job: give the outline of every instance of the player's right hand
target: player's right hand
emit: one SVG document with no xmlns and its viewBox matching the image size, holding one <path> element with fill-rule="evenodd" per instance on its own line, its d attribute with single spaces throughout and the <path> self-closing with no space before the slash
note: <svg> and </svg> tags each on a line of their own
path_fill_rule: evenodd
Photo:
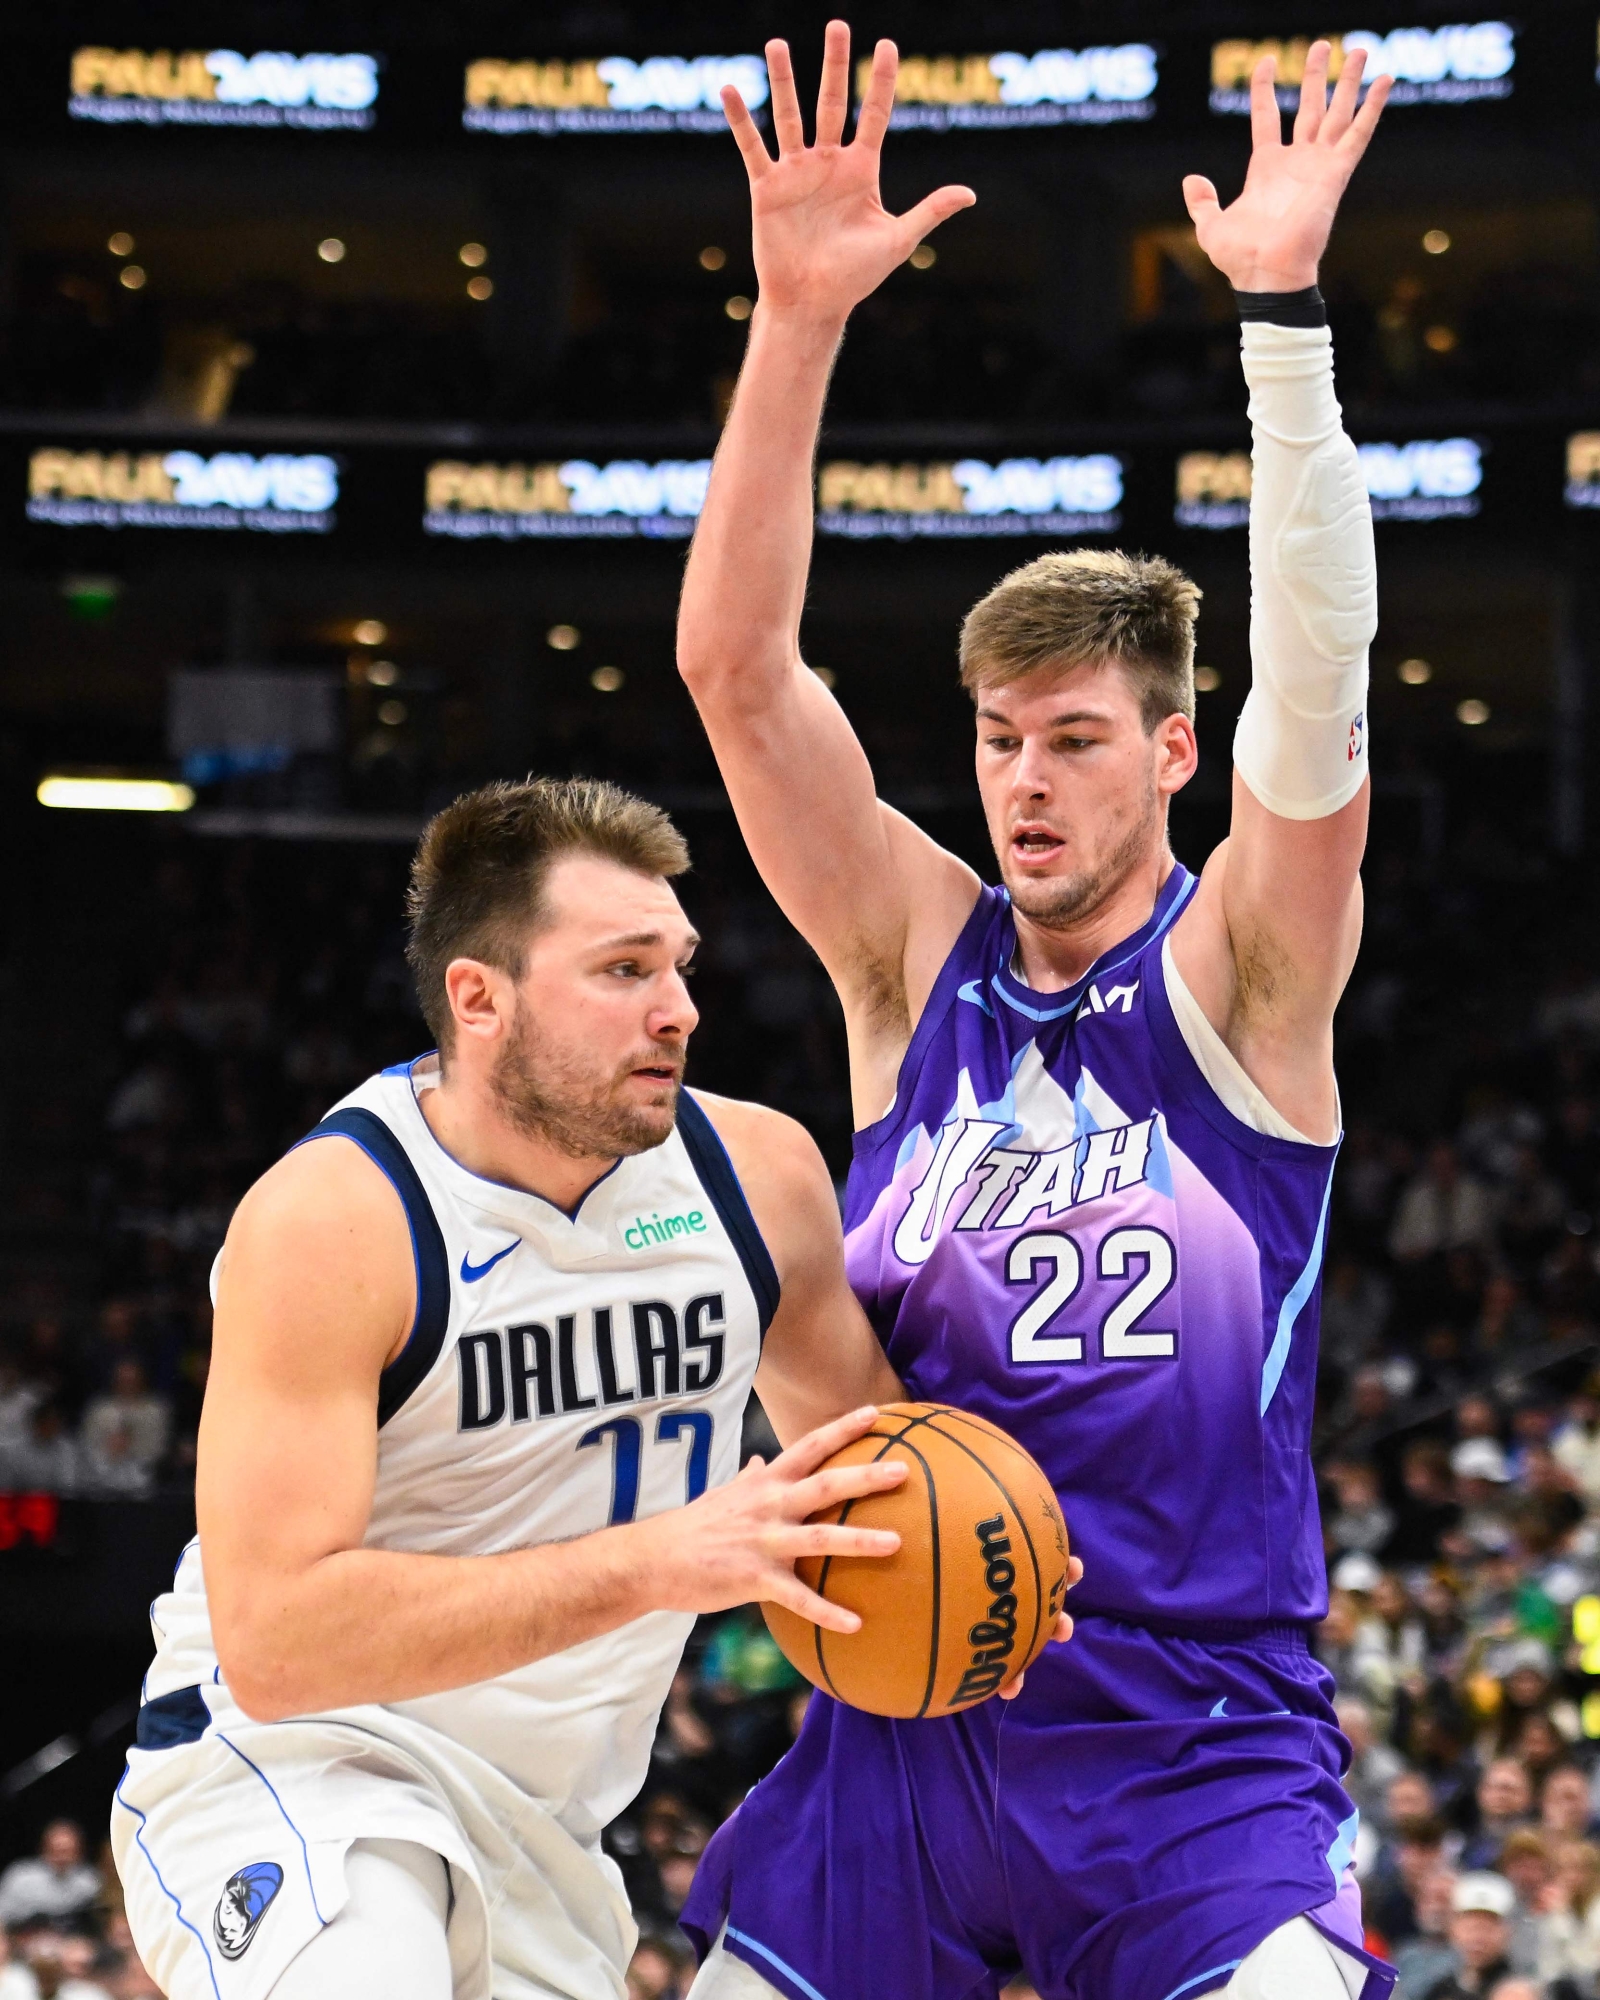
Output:
<svg viewBox="0 0 1600 2000">
<path fill-rule="evenodd" d="M 656 1608 L 705 1614 L 759 1599 L 776 1602 L 824 1628 L 844 1634 L 860 1629 L 859 1615 L 808 1590 L 794 1572 L 796 1559 L 816 1556 L 887 1557 L 899 1550 L 900 1535 L 888 1531 L 810 1523 L 808 1517 L 839 1502 L 889 1490 L 903 1482 L 908 1470 L 904 1462 L 886 1461 L 819 1472 L 832 1455 L 869 1431 L 879 1412 L 868 1406 L 808 1433 L 769 1464 L 753 1457 L 738 1478 L 684 1507 L 651 1518 L 630 1531 L 645 1542 L 649 1597 Z"/>
<path fill-rule="evenodd" d="M 722 91 L 723 106 L 750 177 L 759 308 L 764 314 L 795 313 L 840 322 L 901 263 L 935 226 L 977 199 L 970 189 L 957 185 L 943 186 L 898 218 L 885 209 L 879 196 L 879 153 L 892 108 L 898 55 L 891 41 L 877 43 L 870 86 L 861 104 L 854 140 L 843 143 L 850 96 L 849 28 L 838 20 L 828 24 L 813 146 L 807 147 L 787 42 L 774 40 L 765 45 L 778 156 L 774 162 L 739 92 L 730 85 Z"/>
</svg>

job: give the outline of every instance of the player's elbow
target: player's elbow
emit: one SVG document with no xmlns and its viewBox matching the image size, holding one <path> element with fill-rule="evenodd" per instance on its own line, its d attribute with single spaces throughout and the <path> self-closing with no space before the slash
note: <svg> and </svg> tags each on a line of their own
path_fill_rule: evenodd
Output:
<svg viewBox="0 0 1600 2000">
<path fill-rule="evenodd" d="M 234 1702 L 251 1720 L 275 1723 L 306 1712 L 318 1704 L 296 1650 L 286 1642 L 282 1621 L 236 1616 L 226 1621 L 215 1617 L 213 1636 L 221 1678 Z"/>
</svg>

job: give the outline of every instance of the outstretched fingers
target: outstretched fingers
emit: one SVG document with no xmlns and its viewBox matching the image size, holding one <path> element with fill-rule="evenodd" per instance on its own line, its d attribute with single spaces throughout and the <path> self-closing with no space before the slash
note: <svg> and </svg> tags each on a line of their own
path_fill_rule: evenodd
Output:
<svg viewBox="0 0 1600 2000">
<path fill-rule="evenodd" d="M 803 124 L 788 44 L 780 38 L 767 42 L 765 51 L 771 94 L 772 118 L 780 156 L 804 148 Z"/>
<path fill-rule="evenodd" d="M 1184 177 L 1182 184 L 1182 196 L 1203 248 L 1207 230 L 1211 222 L 1222 210 L 1216 189 L 1210 180 L 1203 176 L 1191 174 Z"/>
<path fill-rule="evenodd" d="M 1272 56 L 1264 56 L 1256 65 L 1252 74 L 1250 98 L 1253 148 L 1260 150 L 1282 146 L 1282 119 L 1276 95 L 1276 62 Z"/>
<path fill-rule="evenodd" d="M 1330 44 L 1324 39 L 1313 44 L 1306 57 L 1293 136 L 1296 143 L 1310 143 L 1316 139 L 1327 109 L 1327 78 L 1331 53 Z"/>
<path fill-rule="evenodd" d="M 847 23 L 835 19 L 827 24 L 816 118 L 815 142 L 819 146 L 841 144 L 849 101 L 849 67 L 850 33 Z"/>
<path fill-rule="evenodd" d="M 1393 83 L 1393 77 L 1383 75 L 1374 80 L 1341 145 L 1341 149 L 1350 154 L 1352 167 L 1366 150 L 1388 99 Z"/>
<path fill-rule="evenodd" d="M 725 85 L 720 92 L 721 102 L 731 130 L 752 182 L 770 169 L 773 163 L 764 141 L 755 125 L 745 101 L 735 86 Z"/>
<path fill-rule="evenodd" d="M 898 219 L 906 255 L 941 223 L 957 212 L 975 203 L 976 195 L 971 189 L 959 184 L 951 184 L 934 191 Z"/>
<path fill-rule="evenodd" d="M 1357 111 L 1361 82 L 1367 59 L 1367 50 L 1358 48 L 1348 54 L 1328 107 L 1328 112 L 1321 134 L 1324 144 L 1335 144 L 1344 137 Z"/>
<path fill-rule="evenodd" d="M 893 41 L 881 40 L 875 45 L 870 82 L 858 112 L 855 143 L 875 152 L 879 150 L 891 116 L 898 68 L 898 51 Z"/>
</svg>

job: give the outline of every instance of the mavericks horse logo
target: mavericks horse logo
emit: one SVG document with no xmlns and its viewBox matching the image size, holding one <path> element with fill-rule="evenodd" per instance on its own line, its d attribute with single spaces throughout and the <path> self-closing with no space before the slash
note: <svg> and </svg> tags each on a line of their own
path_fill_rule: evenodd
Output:
<svg viewBox="0 0 1600 2000">
<path fill-rule="evenodd" d="M 230 1961 L 238 1959 L 250 1945 L 263 1917 L 278 1893 L 283 1881 L 283 1869 L 271 1861 L 245 1865 L 233 1874 L 223 1889 L 214 1913 L 213 1929 L 216 1942 L 224 1957 Z"/>
</svg>

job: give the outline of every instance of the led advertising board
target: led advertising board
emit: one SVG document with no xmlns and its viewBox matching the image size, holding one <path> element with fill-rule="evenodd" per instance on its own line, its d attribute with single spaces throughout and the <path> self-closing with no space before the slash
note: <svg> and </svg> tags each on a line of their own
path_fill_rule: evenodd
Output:
<svg viewBox="0 0 1600 2000">
<path fill-rule="evenodd" d="M 1212 46 L 1210 108 L 1219 115 L 1249 115 L 1251 74 L 1261 58 L 1271 54 L 1277 62 L 1277 92 L 1281 108 L 1295 109 L 1307 53 L 1314 39 L 1327 39 L 1331 46 L 1329 74 L 1336 81 L 1348 56 L 1359 49 L 1366 51 L 1366 78 L 1387 74 L 1394 78 L 1389 106 L 1458 105 L 1510 97 L 1516 54 L 1514 27 L 1504 21 L 1488 20 L 1436 27 L 1396 28 L 1386 33 L 1363 29 L 1276 39 L 1226 39 Z"/>
<path fill-rule="evenodd" d="M 1475 438 L 1362 443 L 1357 450 L 1375 521 L 1427 522 L 1475 517 L 1481 508 L 1482 446 Z M 1248 525 L 1252 461 L 1245 450 L 1223 452 L 1193 451 L 1181 455 L 1176 463 L 1174 521 L 1181 527 L 1221 531 Z"/>
<path fill-rule="evenodd" d="M 1155 114 L 1158 77 L 1158 50 L 1143 42 L 1082 49 L 1045 49 L 1028 56 L 1014 51 L 962 56 L 904 56 L 901 61 L 891 122 L 892 128 L 931 130 L 1024 128 L 1068 124 L 1102 124 L 1146 120 Z M 857 65 L 857 97 L 865 94 L 871 76 L 871 58 Z"/>
<path fill-rule="evenodd" d="M 579 459 L 531 464 L 438 460 L 428 466 L 425 478 L 424 533 L 465 540 L 543 538 L 685 537 L 691 534 L 705 497 L 712 463 L 707 460 L 616 460 L 601 464 Z"/>
<path fill-rule="evenodd" d="M 60 528 L 135 528 L 243 531 L 325 535 L 334 529 L 340 478 L 336 461 L 328 455 L 270 453 L 259 457 L 240 451 L 220 451 L 208 457 L 187 449 L 134 452 L 45 445 L 33 450 L 28 463 L 27 520 Z"/>
<path fill-rule="evenodd" d="M 587 133 L 725 132 L 726 122 L 719 95 L 725 85 L 735 87 L 753 114 L 761 114 L 770 94 L 765 60 L 757 55 L 683 57 L 665 54 L 640 61 L 617 55 L 577 61 L 476 59 L 465 66 L 462 124 L 466 130 L 501 135 Z"/>
<path fill-rule="evenodd" d="M 969 457 L 949 462 L 898 463 L 837 460 L 823 464 L 818 472 L 816 528 L 820 534 L 857 539 L 936 537 L 950 538 L 1111 533 L 1120 525 L 1124 483 L 1124 461 L 1108 452 L 1075 457 L 1009 458 L 993 463 Z"/>
<path fill-rule="evenodd" d="M 298 55 L 269 50 L 247 56 L 232 49 L 169 51 L 82 46 L 72 52 L 68 112 L 75 119 L 101 123 L 322 130 L 364 130 L 373 126 L 379 87 L 379 57 L 363 53 Z"/>
</svg>

